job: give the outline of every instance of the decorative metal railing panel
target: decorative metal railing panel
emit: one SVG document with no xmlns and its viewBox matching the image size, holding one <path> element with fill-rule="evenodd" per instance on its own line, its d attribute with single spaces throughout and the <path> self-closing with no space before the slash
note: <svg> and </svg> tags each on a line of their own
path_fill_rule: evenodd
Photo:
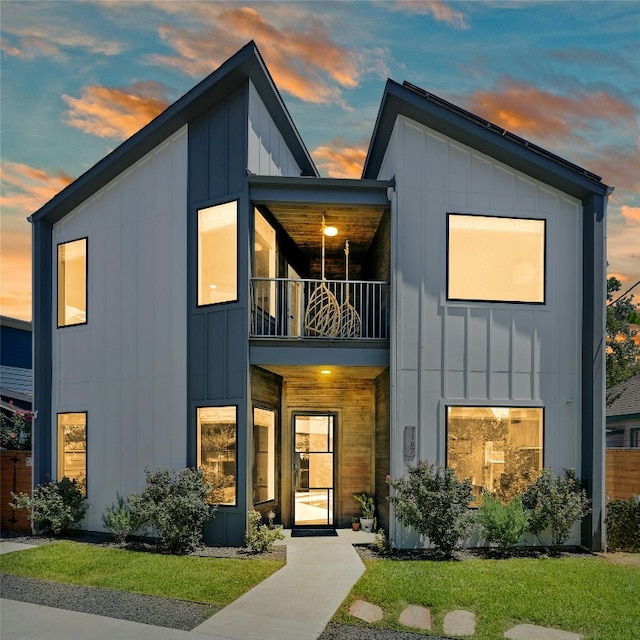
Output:
<svg viewBox="0 0 640 640">
<path fill-rule="evenodd" d="M 267 278 L 251 278 L 250 283 L 251 305 L 250 338 L 320 339 L 347 340 L 384 340 L 389 338 L 389 283 L 378 281 L 335 281 L 308 279 Z"/>
</svg>

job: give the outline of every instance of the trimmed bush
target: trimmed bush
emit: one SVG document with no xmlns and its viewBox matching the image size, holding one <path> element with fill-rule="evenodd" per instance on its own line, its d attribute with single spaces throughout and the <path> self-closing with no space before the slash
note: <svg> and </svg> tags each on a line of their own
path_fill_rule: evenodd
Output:
<svg viewBox="0 0 640 640">
<path fill-rule="evenodd" d="M 606 508 L 606 516 L 607 546 L 609 550 L 614 551 L 640 552 L 640 495 L 636 495 L 628 499 L 618 499 L 610 501 Z"/>
<path fill-rule="evenodd" d="M 501 501 L 485 491 L 482 497 L 482 504 L 479 508 L 475 520 L 481 525 L 483 533 L 487 541 L 498 545 L 502 553 L 510 546 L 517 544 L 523 536 L 527 526 L 528 518 L 523 506 L 521 496 L 516 496 L 505 505 Z"/>
<path fill-rule="evenodd" d="M 245 538 L 246 546 L 254 553 L 272 552 L 275 541 L 285 539 L 280 526 L 270 529 L 267 525 L 262 523 L 262 516 L 257 510 L 250 510 L 248 513 L 249 526 Z"/>
<path fill-rule="evenodd" d="M 25 509 L 29 511 L 29 519 L 40 528 L 45 531 L 50 531 L 57 535 L 65 533 L 74 528 L 84 517 L 89 506 L 84 499 L 75 479 L 71 480 L 65 476 L 58 482 L 50 482 L 38 485 L 34 488 L 32 497 L 25 493 L 18 495 L 11 493 L 14 502 L 9 505 L 17 509 Z"/>
<path fill-rule="evenodd" d="M 562 545 L 569 539 L 573 525 L 578 522 L 591 511 L 586 493 L 577 478 L 573 469 L 566 469 L 564 477 L 555 475 L 550 469 L 544 468 L 537 479 L 527 489 L 523 497 L 523 506 L 529 510 L 529 522 L 527 528 L 529 532 L 536 536 L 542 545 L 548 548 L 541 536 L 545 530 L 549 530 L 551 537 L 551 547 L 556 548 Z"/>
<path fill-rule="evenodd" d="M 388 498 L 398 519 L 417 533 L 428 538 L 446 557 L 450 557 L 460 540 L 468 536 L 471 529 L 472 519 L 469 509 L 472 498 L 472 489 L 470 480 L 459 481 L 453 469 L 419 460 L 415 466 L 407 465 L 407 476 L 397 479 L 388 476 L 386 481 L 394 493 Z"/>
<path fill-rule="evenodd" d="M 204 479 L 202 469 L 187 468 L 175 473 L 165 469 L 152 472 L 146 468 L 146 485 L 140 495 L 129 499 L 130 516 L 143 528 L 150 527 L 158 534 L 165 550 L 174 554 L 188 553 L 202 544 L 203 527 L 205 522 L 213 517 L 215 507 L 207 504 L 206 499 L 210 486 Z"/>
</svg>

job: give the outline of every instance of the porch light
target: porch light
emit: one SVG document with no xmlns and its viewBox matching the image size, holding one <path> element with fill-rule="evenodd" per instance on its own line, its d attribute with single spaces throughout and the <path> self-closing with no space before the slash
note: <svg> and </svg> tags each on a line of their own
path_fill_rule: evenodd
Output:
<svg viewBox="0 0 640 640">
<path fill-rule="evenodd" d="M 333 237 L 337 235 L 338 235 L 338 231 L 337 227 L 333 226 L 326 226 L 324 229 L 324 234 L 329 237 Z"/>
</svg>

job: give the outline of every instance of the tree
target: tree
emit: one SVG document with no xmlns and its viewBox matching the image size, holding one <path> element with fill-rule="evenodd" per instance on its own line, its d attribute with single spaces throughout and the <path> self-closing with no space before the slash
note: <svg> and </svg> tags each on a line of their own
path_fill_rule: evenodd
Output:
<svg viewBox="0 0 640 640">
<path fill-rule="evenodd" d="M 640 343 L 636 342 L 640 335 L 640 331 L 636 325 L 640 325 L 640 312 L 629 293 L 631 289 L 616 297 L 617 292 L 621 290 L 622 284 L 616 277 L 609 277 L 607 281 L 607 297 L 606 320 L 607 341 L 606 364 L 606 383 L 608 388 L 626 380 L 632 376 L 640 374 Z"/>
</svg>

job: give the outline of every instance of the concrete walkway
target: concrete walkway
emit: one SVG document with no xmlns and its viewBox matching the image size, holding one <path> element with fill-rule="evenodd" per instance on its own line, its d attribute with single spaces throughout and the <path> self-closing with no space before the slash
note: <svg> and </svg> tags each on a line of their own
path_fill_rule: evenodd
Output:
<svg viewBox="0 0 640 640">
<path fill-rule="evenodd" d="M 289 531 L 285 531 L 287 548 L 287 565 L 190 632 L 181 631 L 99 616 L 2 599 L 0 630 L 3 640 L 59 640 L 74 640 L 118 638 L 124 640 L 183 640 L 316 640 L 364 570 L 364 566 L 352 546 L 353 542 L 368 543 L 373 541 L 374 535 L 339 529 L 339 537 L 291 538 Z M 17 550 L 15 546 L 4 548 L 8 541 L 3 541 L 1 551 Z"/>
</svg>

